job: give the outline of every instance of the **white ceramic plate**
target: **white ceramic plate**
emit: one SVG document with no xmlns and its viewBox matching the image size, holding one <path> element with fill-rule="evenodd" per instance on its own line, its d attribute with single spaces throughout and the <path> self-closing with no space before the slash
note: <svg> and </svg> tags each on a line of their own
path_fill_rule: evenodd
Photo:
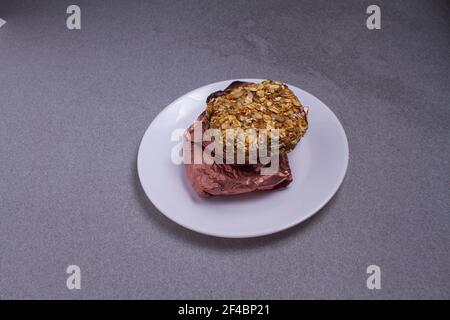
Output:
<svg viewBox="0 0 450 320">
<path fill-rule="evenodd" d="M 171 160 L 172 149 L 178 142 L 170 140 L 173 130 L 187 128 L 205 108 L 206 97 L 211 93 L 226 88 L 233 80 L 228 80 L 207 85 L 187 93 L 166 107 L 152 122 L 146 132 L 139 147 L 137 165 L 140 181 L 147 196 L 162 213 L 175 222 L 189 229 L 208 235 L 232 238 L 254 237 L 273 233 L 286 229 L 303 221 L 321 209 L 335 194 L 342 182 L 346 172 L 349 155 L 348 142 L 343 128 L 338 119 L 326 105 L 314 96 L 292 85 L 288 85 L 304 105 L 309 107 L 308 121 L 309 128 L 305 136 L 289 155 L 289 159 L 294 181 L 287 188 L 270 192 L 262 192 L 244 195 L 203 199 L 198 197 L 191 188 L 185 176 L 183 165 L 176 165 Z M 261 82 L 263 79 L 235 79 L 240 81 Z"/>
</svg>

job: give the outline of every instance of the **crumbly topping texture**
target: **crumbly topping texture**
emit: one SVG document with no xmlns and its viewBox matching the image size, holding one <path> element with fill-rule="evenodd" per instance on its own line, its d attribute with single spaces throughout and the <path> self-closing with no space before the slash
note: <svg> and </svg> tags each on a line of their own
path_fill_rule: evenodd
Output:
<svg viewBox="0 0 450 320">
<path fill-rule="evenodd" d="M 206 109 L 206 118 L 209 120 L 209 128 L 220 129 L 224 138 L 227 129 L 253 129 L 256 131 L 262 129 L 270 130 L 275 129 L 279 129 L 279 141 L 280 151 L 285 152 L 291 151 L 297 144 L 308 128 L 307 113 L 297 97 L 285 84 L 269 80 L 266 80 L 261 83 L 246 83 L 240 86 L 227 90 L 222 95 L 215 97 L 208 101 Z M 249 142 L 246 137 L 246 148 Z"/>
</svg>

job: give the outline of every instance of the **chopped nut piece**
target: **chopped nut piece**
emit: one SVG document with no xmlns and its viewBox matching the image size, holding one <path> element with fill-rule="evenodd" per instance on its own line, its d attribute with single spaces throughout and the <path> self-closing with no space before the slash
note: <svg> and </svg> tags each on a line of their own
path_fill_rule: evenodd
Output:
<svg viewBox="0 0 450 320">
<path fill-rule="evenodd" d="M 264 91 L 262 90 L 258 90 L 256 94 L 257 94 L 258 97 L 263 97 L 264 95 Z"/>
</svg>

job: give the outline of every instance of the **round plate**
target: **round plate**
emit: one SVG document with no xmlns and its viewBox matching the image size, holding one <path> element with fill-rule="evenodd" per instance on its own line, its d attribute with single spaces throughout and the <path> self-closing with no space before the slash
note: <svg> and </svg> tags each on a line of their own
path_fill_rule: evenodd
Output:
<svg viewBox="0 0 450 320">
<path fill-rule="evenodd" d="M 309 107 L 308 119 L 309 129 L 294 150 L 288 155 L 294 180 L 287 188 L 274 191 L 252 193 L 247 195 L 213 197 L 205 199 L 200 198 L 195 194 L 186 178 L 183 165 L 175 165 L 171 159 L 172 148 L 180 142 L 171 140 L 172 133 L 176 130 L 183 130 L 193 123 L 197 117 L 205 108 L 207 96 L 211 93 L 226 88 L 233 80 L 228 80 L 207 85 L 187 93 L 166 107 L 152 122 L 146 132 L 139 147 L 137 165 L 140 181 L 147 196 L 162 213 L 175 222 L 189 229 L 208 235 L 232 238 L 240 238 L 260 236 L 277 232 L 298 224 L 311 216 L 323 207 L 337 191 L 342 182 L 346 172 L 349 155 L 348 142 L 343 128 L 338 119 L 326 105 L 314 96 L 300 89 L 288 84 L 289 88 L 296 94 L 302 104 Z M 264 79 L 235 79 L 250 82 L 260 82 Z"/>
</svg>

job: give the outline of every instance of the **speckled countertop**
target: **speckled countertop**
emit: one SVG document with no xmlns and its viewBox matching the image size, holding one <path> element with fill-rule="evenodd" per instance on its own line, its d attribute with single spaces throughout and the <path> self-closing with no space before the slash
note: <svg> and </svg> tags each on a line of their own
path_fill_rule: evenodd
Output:
<svg viewBox="0 0 450 320">
<path fill-rule="evenodd" d="M 366 9 L 370 1 L 77 1 L 82 11 L 82 30 L 68 31 L 65 25 L 67 1 L 0 1 L 0 17 L 8 22 L 0 28 L 0 298 L 318 298 L 450 298 L 450 202 L 449 198 L 450 120 L 449 96 L 450 76 L 450 5 L 444 1 L 376 1 L 382 10 L 381 30 L 366 29 Z M 175 98 L 202 85 L 231 78 L 268 78 L 285 81 L 316 95 L 334 111 L 345 128 L 351 148 L 348 174 L 339 192 L 324 209 L 307 222 L 279 234 L 248 240 L 226 240 L 196 234 L 170 222 L 147 200 L 136 175 L 136 158 L 139 141 L 152 119 Z M 71 264 L 79 265 L 82 272 L 82 290 L 67 290 L 65 268 Z M 382 290 L 366 289 L 366 267 L 371 264 L 379 265 L 382 273 Z"/>
</svg>

